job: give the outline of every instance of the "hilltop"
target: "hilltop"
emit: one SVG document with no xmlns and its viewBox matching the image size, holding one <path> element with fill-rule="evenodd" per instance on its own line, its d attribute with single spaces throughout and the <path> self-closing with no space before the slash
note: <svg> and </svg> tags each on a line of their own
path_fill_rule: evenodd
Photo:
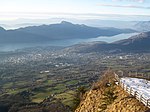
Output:
<svg viewBox="0 0 150 112">
<path fill-rule="evenodd" d="M 75 112 L 144 112 L 148 110 L 148 108 L 144 106 L 144 105 L 124 91 L 121 87 L 114 84 L 114 79 L 115 81 L 114 75 L 112 71 L 107 71 L 104 76 L 101 77 L 102 80 L 99 81 L 94 84 L 90 91 L 88 91 L 84 94 L 81 102 L 79 106 L 78 107 Z M 110 84 L 112 85 L 109 85 Z"/>
</svg>

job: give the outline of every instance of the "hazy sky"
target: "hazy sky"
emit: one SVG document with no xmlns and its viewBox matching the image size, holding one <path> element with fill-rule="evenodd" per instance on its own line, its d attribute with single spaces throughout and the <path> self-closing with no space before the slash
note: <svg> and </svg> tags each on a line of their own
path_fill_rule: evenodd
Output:
<svg viewBox="0 0 150 112">
<path fill-rule="evenodd" d="M 98 18 L 99 15 L 97 14 L 112 14 L 131 15 L 145 15 L 150 16 L 150 0 L 0 0 L 0 20 L 9 20 L 21 18 L 28 18 L 32 19 L 41 18 L 62 17 L 79 17 Z"/>
</svg>

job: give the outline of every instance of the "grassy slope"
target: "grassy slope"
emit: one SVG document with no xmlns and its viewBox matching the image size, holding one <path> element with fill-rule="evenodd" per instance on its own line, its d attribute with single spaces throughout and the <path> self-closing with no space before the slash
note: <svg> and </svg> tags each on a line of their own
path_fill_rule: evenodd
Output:
<svg viewBox="0 0 150 112">
<path fill-rule="evenodd" d="M 132 97 L 125 92 L 120 86 L 114 85 L 114 76 L 112 71 L 107 71 L 100 81 L 94 84 L 90 91 L 86 92 L 86 93 L 83 98 L 83 99 L 78 107 L 75 112 L 84 112 L 88 111 L 93 112 L 144 112 L 149 109 L 146 107 L 141 103 L 137 101 L 134 97 Z M 112 84 L 112 86 L 107 88 L 106 83 L 109 83 L 108 82 Z"/>
</svg>

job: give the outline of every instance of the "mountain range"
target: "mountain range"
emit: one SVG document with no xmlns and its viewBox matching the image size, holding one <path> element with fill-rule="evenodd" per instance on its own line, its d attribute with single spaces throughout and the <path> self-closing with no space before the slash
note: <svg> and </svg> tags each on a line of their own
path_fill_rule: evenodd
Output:
<svg viewBox="0 0 150 112">
<path fill-rule="evenodd" d="M 8 43 L 12 44 L 17 43 L 31 43 L 42 42 L 58 40 L 73 39 L 82 39 L 95 38 L 101 36 L 111 36 L 123 33 L 129 33 L 136 32 L 135 30 L 127 29 L 107 28 L 101 28 L 91 27 L 81 24 L 82 25 L 77 24 L 73 24 L 69 22 L 63 21 L 61 23 L 57 24 L 45 25 L 37 26 L 33 26 L 11 30 L 5 30 L 4 28 L 0 27 L 0 43 L 4 43 L 2 44 Z M 148 32 L 144 32 L 126 39 L 125 39 L 111 43 L 101 42 L 92 42 L 79 44 L 68 47 L 65 50 L 72 52 L 106 52 L 110 53 L 123 52 L 149 52 L 150 50 L 150 31 Z"/>
<path fill-rule="evenodd" d="M 150 52 L 150 32 L 143 32 L 145 33 L 141 33 L 137 35 L 131 37 L 127 39 L 125 39 L 111 43 L 101 42 L 94 42 L 78 44 L 70 47 L 65 50 L 67 50 L 71 52 L 80 52 L 84 53 L 91 52 L 105 52 L 110 53 L 127 52 Z"/>
<path fill-rule="evenodd" d="M 47 24 L 46 25 L 50 24 L 54 24 L 58 23 L 62 21 L 68 21 L 75 24 L 77 23 L 80 24 L 84 24 L 88 26 L 97 27 L 112 27 L 120 29 L 133 29 L 139 31 L 150 31 L 150 21 L 147 20 L 143 21 L 144 20 L 139 21 L 133 20 L 135 21 L 127 20 L 129 17 L 124 20 L 120 19 L 121 20 L 109 20 L 93 19 L 87 19 L 83 20 L 85 19 L 79 20 L 81 19 L 77 19 L 69 18 L 71 19 L 63 18 L 59 18 L 43 19 L 20 19 L 16 20 L 9 22 L 11 21 L 0 21 L 0 23 L 4 23 L 2 24 L 0 24 L 1 27 L 8 29 L 18 29 L 22 27 L 35 26 L 39 26 L 43 24 Z M 120 15 L 119 16 L 120 18 Z"/>
<path fill-rule="evenodd" d="M 5 30 L 5 29 L 1 27 L 0 30 L 0 43 L 11 43 L 9 44 L 16 43 L 34 43 L 51 41 L 56 40 L 73 39 L 82 39 L 95 38 L 101 36 L 112 36 L 123 33 L 131 33 L 136 32 L 135 30 L 127 29 L 108 28 L 102 28 L 90 27 L 85 25 L 73 24 L 69 22 L 63 21 L 62 22 L 58 24 L 44 25 L 37 26 L 33 26 L 22 28 L 17 29 L 13 30 Z"/>
</svg>

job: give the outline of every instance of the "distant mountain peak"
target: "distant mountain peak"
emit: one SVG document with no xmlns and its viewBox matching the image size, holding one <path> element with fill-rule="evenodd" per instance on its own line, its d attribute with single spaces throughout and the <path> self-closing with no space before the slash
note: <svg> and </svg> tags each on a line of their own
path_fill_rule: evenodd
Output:
<svg viewBox="0 0 150 112">
<path fill-rule="evenodd" d="M 0 31 L 4 31 L 6 30 L 2 27 L 0 27 Z"/>
<path fill-rule="evenodd" d="M 66 21 L 62 21 L 61 24 L 63 24 L 74 25 L 70 22 Z"/>
<path fill-rule="evenodd" d="M 138 22 L 138 23 L 134 25 L 134 28 L 139 31 L 150 31 L 150 21 L 140 21 L 142 22 Z"/>
</svg>

